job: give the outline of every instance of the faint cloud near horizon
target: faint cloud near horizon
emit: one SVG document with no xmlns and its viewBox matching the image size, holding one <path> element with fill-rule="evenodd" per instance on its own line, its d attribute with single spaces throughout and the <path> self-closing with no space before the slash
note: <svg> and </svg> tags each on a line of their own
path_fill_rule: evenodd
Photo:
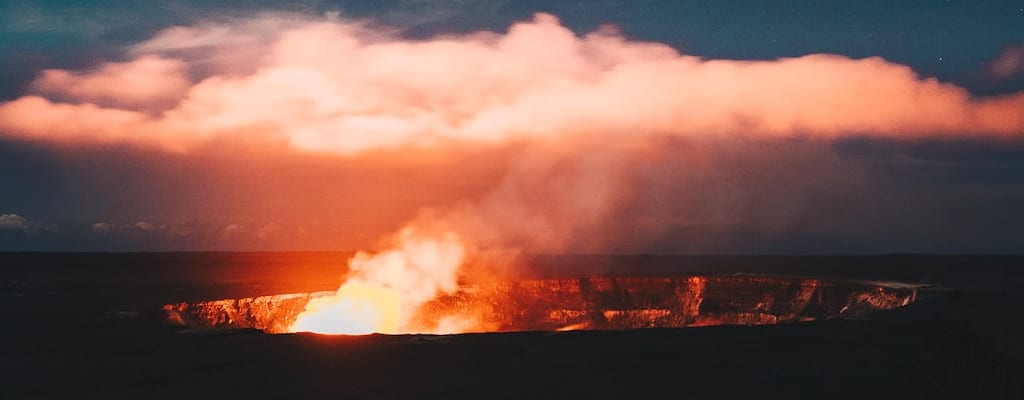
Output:
<svg viewBox="0 0 1024 400">
<path fill-rule="evenodd" d="M 145 221 L 141 221 L 133 223 L 119 224 L 100 221 L 91 225 L 91 231 L 96 234 L 105 235 L 120 232 L 147 233 L 165 233 L 172 236 L 182 237 L 190 235 L 192 230 L 188 226 L 181 224 L 173 224 L 167 223 L 159 224 Z"/>
<path fill-rule="evenodd" d="M 56 225 L 28 219 L 16 214 L 0 214 L 0 231 L 12 231 L 30 235 L 36 235 L 42 233 L 54 233 L 59 231 Z"/>
</svg>

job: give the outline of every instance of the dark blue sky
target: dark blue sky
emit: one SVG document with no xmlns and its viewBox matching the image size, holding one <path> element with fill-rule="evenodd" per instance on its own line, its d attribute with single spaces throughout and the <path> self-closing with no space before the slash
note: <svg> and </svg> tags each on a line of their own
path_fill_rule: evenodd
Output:
<svg viewBox="0 0 1024 400">
<path fill-rule="evenodd" d="M 25 86 L 45 68 L 87 69 L 103 62 L 128 59 L 127 48 L 170 26 L 189 25 L 209 18 L 242 17 L 265 11 L 287 11 L 317 15 L 332 12 L 399 28 L 409 38 L 486 30 L 502 32 L 514 21 L 528 20 L 536 12 L 550 12 L 579 35 L 611 23 L 630 39 L 666 43 L 683 53 L 709 58 L 768 60 L 817 53 L 831 53 L 857 58 L 876 56 L 911 67 L 919 74 L 957 84 L 980 96 L 1024 91 L 1024 73 L 995 78 L 986 69 L 1007 48 L 1024 45 L 1024 1 L 750 1 L 618 0 L 514 1 L 483 0 L 311 1 L 233 1 L 230 6 L 204 1 L 133 2 L 125 1 L 3 1 L 0 11 L 0 102 L 25 95 Z M 666 232 L 673 235 L 710 235 L 716 238 L 687 246 L 674 239 L 624 244 L 609 251 L 716 253 L 870 253 L 881 252 L 1024 253 L 1024 144 L 1020 140 L 964 138 L 917 140 L 898 140 L 863 137 L 780 151 L 774 162 L 791 159 L 802 165 L 828 164 L 832 170 L 820 179 L 834 183 L 797 186 L 805 203 L 785 229 L 769 231 L 739 227 L 708 233 L 684 224 Z M 0 136 L 0 216 L 0 250 L 195 250 L 218 249 L 348 249 L 362 245 L 381 232 L 347 232 L 347 218 L 327 218 L 323 221 L 295 221 L 287 202 L 266 205 L 266 220 L 250 211 L 261 190 L 241 184 L 228 190 L 203 180 L 209 173 L 239 181 L 247 178 L 245 154 L 211 161 L 217 168 L 200 167 L 193 159 L 120 145 L 78 149 Z M 240 220 L 252 229 L 327 224 L 320 231 L 338 235 L 338 240 L 319 239 L 299 247 L 286 239 L 275 245 L 226 240 L 219 235 L 229 221 Z M 352 184 L 360 180 L 358 169 L 346 163 L 336 172 L 334 164 L 286 159 L 258 167 L 262 174 L 287 170 Z M 787 180 L 786 171 L 755 178 L 750 166 L 736 167 L 739 182 Z M 289 190 L 306 196 L 322 189 L 290 183 L 284 172 L 276 179 Z M 235 208 L 243 198 L 250 213 L 220 217 Z M 219 216 L 191 216 L 185 210 L 202 207 Z M 109 223 L 117 233 L 97 235 L 97 223 Z M 386 217 L 388 223 L 399 223 L 415 209 Z M 432 173 L 401 167 L 398 174 Z M 371 210 L 371 205 L 353 206 L 352 210 Z M 752 191 L 751 196 L 780 194 Z M 760 152 L 758 145 L 741 151 Z M 381 183 L 380 194 L 392 191 Z"/>
</svg>

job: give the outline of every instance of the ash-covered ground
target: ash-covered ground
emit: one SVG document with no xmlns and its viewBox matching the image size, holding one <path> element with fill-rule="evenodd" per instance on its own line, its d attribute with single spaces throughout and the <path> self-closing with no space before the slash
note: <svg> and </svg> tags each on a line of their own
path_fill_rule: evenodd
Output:
<svg viewBox="0 0 1024 400">
<path fill-rule="evenodd" d="M 530 272 L 539 276 L 670 274 L 762 274 L 891 281 L 931 285 L 909 306 L 859 319 L 772 325 L 614 331 L 533 332 L 441 336 L 419 335 L 324 336 L 309 334 L 268 335 L 254 330 L 194 331 L 168 325 L 159 319 L 159 306 L 167 303 L 335 289 L 349 254 L 339 253 L 0 254 L 0 336 L 0 398 L 405 398 L 823 398 L 1022 398 L 1024 391 L 1024 331 L 1018 321 L 1024 302 L 1024 256 L 733 257 L 729 256 L 545 256 L 532 258 Z"/>
</svg>

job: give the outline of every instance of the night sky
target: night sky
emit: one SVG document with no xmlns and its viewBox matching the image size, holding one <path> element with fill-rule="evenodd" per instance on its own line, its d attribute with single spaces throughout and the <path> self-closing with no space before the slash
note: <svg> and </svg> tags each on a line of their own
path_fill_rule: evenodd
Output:
<svg viewBox="0 0 1024 400">
<path fill-rule="evenodd" d="M 480 248 L 515 248 L 533 252 L 792 254 L 851 253 L 1020 253 L 1024 248 L 1024 1 L 732 1 L 586 1 L 402 0 L 398 1 L 234 2 L 230 8 L 212 2 L 6 1 L 0 4 L 0 225 L 0 250 L 64 251 L 269 250 L 352 250 L 376 246 L 380 237 L 405 226 L 444 225 Z M 570 68 L 557 51 L 577 49 Z"/>
</svg>

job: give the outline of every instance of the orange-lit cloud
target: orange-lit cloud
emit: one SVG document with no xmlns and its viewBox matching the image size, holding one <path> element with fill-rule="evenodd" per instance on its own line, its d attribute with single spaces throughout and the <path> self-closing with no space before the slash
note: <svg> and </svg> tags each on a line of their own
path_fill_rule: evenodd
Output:
<svg viewBox="0 0 1024 400">
<path fill-rule="evenodd" d="M 918 77 L 910 68 L 878 58 L 855 59 L 823 54 L 769 61 L 706 60 L 681 54 L 662 44 L 631 41 L 608 29 L 579 37 L 561 25 L 552 15 L 538 14 L 533 21 L 514 24 L 507 33 L 480 33 L 409 41 L 363 23 L 264 15 L 256 19 L 169 29 L 135 47 L 133 61 L 105 64 L 90 72 L 47 70 L 32 84 L 36 94 L 0 104 L 0 131 L 7 135 L 56 141 L 134 142 L 183 151 L 213 139 L 283 143 L 300 150 L 348 155 L 376 149 L 440 148 L 453 143 L 499 145 L 513 141 L 599 135 L 617 141 L 664 135 L 695 137 L 728 135 L 833 137 L 847 134 L 898 137 L 948 135 L 1024 136 L 1024 92 L 996 98 L 975 98 L 958 86 Z"/>
<path fill-rule="evenodd" d="M 187 66 L 183 61 L 147 55 L 129 62 L 119 63 L 106 63 L 96 70 L 88 72 L 74 72 L 54 69 L 44 70 L 31 85 L 32 89 L 42 94 L 73 102 L 86 102 L 108 107 L 135 110 L 158 109 L 175 105 L 182 97 L 191 85 L 186 75 Z"/>
</svg>

